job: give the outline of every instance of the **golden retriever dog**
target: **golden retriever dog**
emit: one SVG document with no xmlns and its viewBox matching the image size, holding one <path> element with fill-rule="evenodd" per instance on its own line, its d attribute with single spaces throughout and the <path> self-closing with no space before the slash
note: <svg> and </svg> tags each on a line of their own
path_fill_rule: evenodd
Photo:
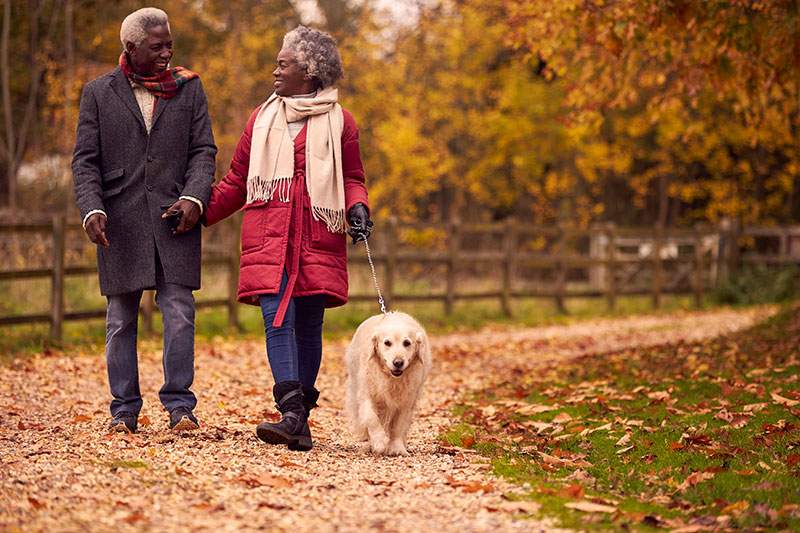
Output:
<svg viewBox="0 0 800 533">
<path fill-rule="evenodd" d="M 408 314 L 395 311 L 370 317 L 358 327 L 346 352 L 347 384 L 345 408 L 354 435 L 360 440 L 369 440 L 372 452 L 379 455 L 407 455 L 406 436 L 417 401 L 432 364 L 427 334 L 420 324 Z"/>
</svg>

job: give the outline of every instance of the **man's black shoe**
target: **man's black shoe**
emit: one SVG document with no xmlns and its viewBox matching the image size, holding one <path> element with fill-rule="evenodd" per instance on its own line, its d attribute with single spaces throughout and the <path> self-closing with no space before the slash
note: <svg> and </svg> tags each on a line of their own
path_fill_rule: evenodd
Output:
<svg viewBox="0 0 800 533">
<path fill-rule="evenodd" d="M 135 433 L 137 430 L 137 415 L 126 411 L 123 411 L 114 416 L 108 427 L 109 432 Z"/>
<path fill-rule="evenodd" d="M 193 414 L 191 410 L 185 407 L 179 407 L 170 412 L 170 422 L 169 426 L 172 431 L 180 431 L 195 430 L 199 428 L 199 424 L 197 419 Z"/>
</svg>

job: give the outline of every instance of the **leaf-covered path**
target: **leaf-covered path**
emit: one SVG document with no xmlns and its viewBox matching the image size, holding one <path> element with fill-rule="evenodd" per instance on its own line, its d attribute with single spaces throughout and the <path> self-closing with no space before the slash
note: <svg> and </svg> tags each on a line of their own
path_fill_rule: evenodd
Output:
<svg viewBox="0 0 800 533">
<path fill-rule="evenodd" d="M 101 355 L 43 356 L 17 361 L 0 370 L 0 530 L 171 530 L 187 528 L 218 531 L 252 529 L 315 531 L 521 530 L 552 528 L 527 516 L 521 507 L 503 498 L 517 489 L 490 474 L 488 465 L 476 454 L 443 446 L 437 436 L 451 423 L 450 404 L 463 394 L 528 370 L 545 360 L 679 341 L 703 339 L 746 327 L 773 312 L 767 308 L 741 311 L 724 310 L 585 322 L 573 325 L 515 330 L 491 330 L 432 338 L 435 368 L 411 431 L 408 458 L 377 458 L 349 436 L 342 412 L 344 373 L 341 361 L 346 343 L 327 343 L 319 385 L 322 392 L 321 407 L 312 413 L 315 448 L 309 453 L 290 452 L 284 448 L 266 446 L 255 437 L 254 426 L 274 411 L 268 393 L 271 382 L 261 341 L 203 343 L 198 346 L 195 387 L 202 430 L 185 436 L 172 435 L 166 428 L 167 418 L 156 399 L 162 376 L 159 351 L 154 343 L 145 344 L 140 355 L 141 384 L 145 402 L 138 435 L 106 435 L 108 390 Z"/>
</svg>

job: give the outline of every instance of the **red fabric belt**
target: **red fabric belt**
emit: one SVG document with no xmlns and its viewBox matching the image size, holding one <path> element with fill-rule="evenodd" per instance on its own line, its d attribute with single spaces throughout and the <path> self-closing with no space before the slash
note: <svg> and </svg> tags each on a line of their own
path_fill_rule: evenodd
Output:
<svg viewBox="0 0 800 533">
<path fill-rule="evenodd" d="M 283 293 L 272 325 L 276 328 L 281 327 L 292 296 L 293 291 L 299 272 L 300 248 L 302 244 L 303 225 L 303 211 L 306 197 L 303 177 L 299 175 L 298 179 L 293 180 L 291 194 L 294 198 L 291 217 L 289 226 L 290 230 L 289 240 L 292 244 L 291 253 L 287 253 L 286 261 L 288 268 L 288 279 Z M 287 243 L 287 252 L 289 252 L 289 247 Z"/>
</svg>

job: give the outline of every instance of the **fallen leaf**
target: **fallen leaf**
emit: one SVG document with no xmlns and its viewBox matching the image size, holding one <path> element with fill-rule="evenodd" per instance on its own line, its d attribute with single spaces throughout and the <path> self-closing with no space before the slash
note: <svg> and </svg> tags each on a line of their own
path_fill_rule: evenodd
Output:
<svg viewBox="0 0 800 533">
<path fill-rule="evenodd" d="M 582 501 L 578 502 L 570 502 L 565 504 L 565 507 L 583 512 L 596 513 L 612 513 L 616 512 L 617 508 L 612 506 L 599 504 L 587 501 Z"/>
<path fill-rule="evenodd" d="M 712 472 L 704 472 L 695 472 L 689 475 L 678 487 L 678 491 L 684 491 L 702 482 L 711 479 L 716 475 Z"/>
<path fill-rule="evenodd" d="M 80 414 L 74 416 L 73 421 L 74 423 L 87 422 L 92 420 L 92 417 L 86 415 L 82 415 Z"/>
<path fill-rule="evenodd" d="M 536 502 L 528 501 L 504 501 L 495 506 L 498 510 L 515 513 L 537 514 L 542 506 Z"/>
<path fill-rule="evenodd" d="M 567 486 L 561 489 L 560 494 L 567 497 L 576 499 L 583 498 L 584 494 L 584 487 L 581 485 L 576 483 Z"/>
<path fill-rule="evenodd" d="M 539 414 L 550 411 L 560 408 L 556 405 L 548 405 L 528 404 L 517 409 L 517 414 L 530 415 Z"/>
<path fill-rule="evenodd" d="M 139 416 L 138 423 L 140 426 L 148 426 L 152 423 L 147 415 L 144 415 L 140 417 Z"/>
<path fill-rule="evenodd" d="M 774 402 L 781 405 L 788 407 L 792 407 L 800 405 L 800 401 L 790 399 L 773 392 L 770 395 Z"/>
<path fill-rule="evenodd" d="M 134 511 L 123 520 L 127 523 L 132 524 L 145 520 L 144 514 L 140 511 Z"/>
<path fill-rule="evenodd" d="M 670 397 L 670 393 L 667 391 L 659 391 L 655 392 L 647 393 L 647 398 L 658 401 L 667 401 Z"/>
<path fill-rule="evenodd" d="M 37 499 L 32 497 L 28 497 L 28 500 L 32 507 L 37 510 L 43 508 L 45 505 Z"/>
<path fill-rule="evenodd" d="M 621 437 L 615 444 L 617 446 L 626 446 L 630 441 L 631 435 L 627 433 Z"/>
<path fill-rule="evenodd" d="M 556 415 L 553 419 L 553 423 L 564 424 L 569 422 L 574 419 L 573 418 L 569 413 L 563 412 Z"/>
<path fill-rule="evenodd" d="M 482 492 L 486 493 L 494 491 L 494 486 L 489 483 L 482 483 L 479 481 L 473 481 L 461 486 L 463 492 L 470 493 Z"/>
<path fill-rule="evenodd" d="M 617 455 L 620 455 L 625 453 L 633 449 L 634 449 L 635 446 L 632 445 L 625 448 L 621 449 L 616 452 Z"/>
<path fill-rule="evenodd" d="M 730 514 L 739 514 L 744 511 L 748 509 L 750 505 L 748 501 L 742 500 L 724 507 L 720 512 L 721 515 Z"/>
</svg>

